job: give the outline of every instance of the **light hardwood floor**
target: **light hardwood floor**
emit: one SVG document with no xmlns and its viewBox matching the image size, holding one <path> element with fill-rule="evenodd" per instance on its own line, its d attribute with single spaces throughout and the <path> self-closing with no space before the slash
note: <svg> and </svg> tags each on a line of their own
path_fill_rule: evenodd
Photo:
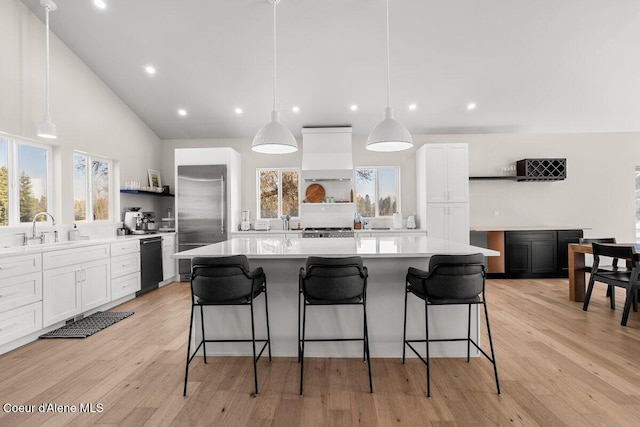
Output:
<svg viewBox="0 0 640 427">
<path fill-rule="evenodd" d="M 476 357 L 469 365 L 462 359 L 434 359 L 432 366 L 432 399 L 425 398 L 425 367 L 414 358 L 403 366 L 398 359 L 372 359 L 374 394 L 368 394 L 366 364 L 354 359 L 309 359 L 305 376 L 305 397 L 298 396 L 298 365 L 294 359 L 261 360 L 259 366 L 260 395 L 254 397 L 250 358 L 210 358 L 207 366 L 198 358 L 192 365 L 187 398 L 182 396 L 189 307 L 188 283 L 175 283 L 116 307 L 113 311 L 135 311 L 134 315 L 86 339 L 39 340 L 0 357 L 0 402 L 20 405 L 54 403 L 61 405 L 103 404 L 102 413 L 60 413 L 10 414 L 0 411 L 0 426 L 21 425 L 230 425 L 311 425 L 414 426 L 431 425 L 601 425 L 640 426 L 640 313 L 631 313 L 627 328 L 619 325 L 624 294 L 617 294 L 618 308 L 610 311 L 603 286 L 595 288 L 589 312 L 583 312 L 581 303 L 569 302 L 567 280 L 550 280 L 488 280 L 487 292 L 502 392 L 497 396 L 490 363 Z"/>
</svg>

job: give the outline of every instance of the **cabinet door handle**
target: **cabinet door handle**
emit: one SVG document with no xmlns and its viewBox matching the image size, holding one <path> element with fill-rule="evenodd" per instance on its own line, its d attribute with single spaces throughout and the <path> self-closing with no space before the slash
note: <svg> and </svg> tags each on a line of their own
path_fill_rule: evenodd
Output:
<svg viewBox="0 0 640 427">
<path fill-rule="evenodd" d="M 121 264 L 121 268 L 123 268 L 127 267 L 131 265 L 130 263 L 124 263 L 126 264 Z"/>
<path fill-rule="evenodd" d="M 8 270 L 13 269 L 19 266 L 17 265 L 19 264 L 14 264 L 12 265 L 4 266 L 0 266 L 0 270 Z"/>
<path fill-rule="evenodd" d="M 5 294 L 0 294 L 0 298 L 2 298 L 14 295 L 18 293 L 18 291 L 12 291 L 14 292 L 10 292 Z"/>
<path fill-rule="evenodd" d="M 0 327 L 0 332 L 2 332 L 10 329 L 18 325 L 18 323 L 13 323 L 11 324 L 10 324 L 1 328 Z"/>
</svg>

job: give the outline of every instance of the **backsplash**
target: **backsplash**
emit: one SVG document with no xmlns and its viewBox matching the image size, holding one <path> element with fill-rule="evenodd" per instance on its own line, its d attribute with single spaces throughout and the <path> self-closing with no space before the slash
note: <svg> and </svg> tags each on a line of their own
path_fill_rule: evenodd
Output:
<svg viewBox="0 0 640 427">
<path fill-rule="evenodd" d="M 79 229 L 81 238 L 86 237 L 93 239 L 97 238 L 117 236 L 116 229 L 122 227 L 122 223 L 109 222 L 109 223 L 78 224 L 77 227 Z M 33 230 L 32 225 L 26 225 L 18 227 L 9 227 L 0 229 L 0 246 L 19 246 L 23 244 L 23 238 L 22 233 L 26 233 L 27 237 L 32 237 Z M 36 236 L 40 237 L 40 233 L 45 233 L 45 239 L 46 243 L 54 242 L 56 230 L 58 233 L 58 241 L 63 242 L 69 240 L 69 232 L 73 227 L 73 225 L 57 225 L 53 226 L 48 223 L 42 223 L 38 222 L 36 226 Z"/>
</svg>

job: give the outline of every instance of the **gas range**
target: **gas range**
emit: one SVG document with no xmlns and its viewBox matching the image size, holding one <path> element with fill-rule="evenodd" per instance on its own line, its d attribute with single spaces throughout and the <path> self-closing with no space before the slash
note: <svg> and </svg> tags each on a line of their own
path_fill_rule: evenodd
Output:
<svg viewBox="0 0 640 427">
<path fill-rule="evenodd" d="M 303 229 L 302 238 L 331 238 L 350 237 L 354 237 L 354 233 L 351 228 L 331 227 L 312 227 Z"/>
</svg>

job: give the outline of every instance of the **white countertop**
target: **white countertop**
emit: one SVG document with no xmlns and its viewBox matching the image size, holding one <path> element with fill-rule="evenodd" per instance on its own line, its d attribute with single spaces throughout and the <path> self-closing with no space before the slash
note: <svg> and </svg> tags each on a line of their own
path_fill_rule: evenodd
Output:
<svg viewBox="0 0 640 427">
<path fill-rule="evenodd" d="M 361 229 L 353 230 L 355 234 L 362 233 L 400 234 L 407 233 L 426 233 L 426 230 L 416 229 L 394 229 L 390 228 L 388 229 Z M 268 231 L 255 230 L 239 231 L 235 231 L 230 234 L 234 237 L 239 237 L 245 234 L 266 234 L 301 233 L 303 232 L 303 229 L 289 230 L 273 229 Z"/>
<path fill-rule="evenodd" d="M 491 227 L 471 227 L 469 231 L 535 231 L 560 230 L 591 230 L 587 227 L 547 226 L 503 226 L 505 227 L 497 226 Z"/>
<path fill-rule="evenodd" d="M 309 239 L 299 238 L 289 239 L 285 237 L 271 236 L 259 236 L 235 237 L 226 241 L 173 254 L 172 258 L 183 259 L 189 259 L 199 256 L 227 256 L 243 254 L 252 259 L 285 258 L 305 258 L 309 256 L 324 256 L 329 257 L 352 256 L 357 255 L 366 258 L 416 258 L 429 257 L 436 254 L 459 254 L 482 253 L 486 256 L 499 256 L 500 252 L 487 249 L 424 236 L 396 236 L 381 235 L 369 237 Z"/>
<path fill-rule="evenodd" d="M 0 256 L 21 255 L 19 254 L 29 253 L 48 252 L 63 249 L 68 249 L 89 246 L 99 244 L 112 243 L 125 240 L 137 240 L 159 236 L 171 235 L 175 235 L 175 232 L 162 232 L 160 233 L 136 235 L 116 236 L 103 237 L 84 239 L 73 241 L 65 241 L 53 243 L 37 244 L 32 244 L 24 246 L 11 246 L 0 248 Z"/>
</svg>

